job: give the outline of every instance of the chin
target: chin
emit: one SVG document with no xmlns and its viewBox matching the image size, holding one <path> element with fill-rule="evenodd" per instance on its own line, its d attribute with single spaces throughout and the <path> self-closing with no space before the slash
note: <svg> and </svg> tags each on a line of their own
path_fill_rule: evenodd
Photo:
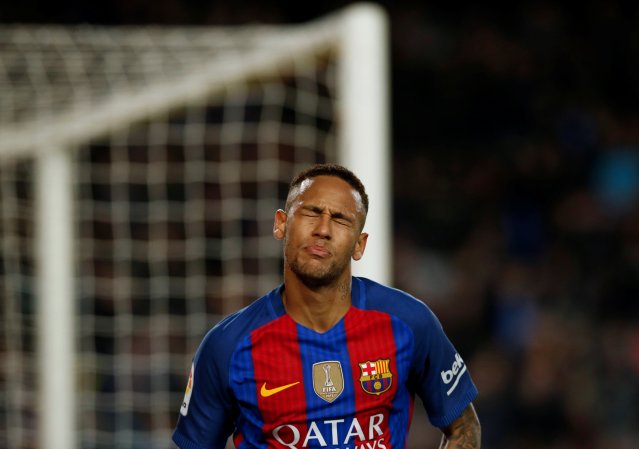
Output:
<svg viewBox="0 0 639 449">
<path fill-rule="evenodd" d="M 290 266 L 292 272 L 306 285 L 310 287 L 321 287 L 330 285 L 338 279 L 341 273 L 336 270 L 327 271 L 311 270 L 304 269 L 294 265 Z"/>
</svg>

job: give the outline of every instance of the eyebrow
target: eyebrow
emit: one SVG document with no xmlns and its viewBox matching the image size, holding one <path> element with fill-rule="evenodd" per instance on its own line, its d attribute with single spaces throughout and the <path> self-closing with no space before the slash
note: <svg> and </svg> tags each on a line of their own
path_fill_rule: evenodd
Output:
<svg viewBox="0 0 639 449">
<path fill-rule="evenodd" d="M 332 212 L 334 213 L 330 213 L 331 218 L 336 219 L 342 219 L 352 223 L 354 222 L 354 219 L 348 216 L 341 212 Z M 325 209 L 318 206 L 309 205 L 305 205 L 301 207 L 301 209 L 321 214 L 324 210 Z"/>
</svg>

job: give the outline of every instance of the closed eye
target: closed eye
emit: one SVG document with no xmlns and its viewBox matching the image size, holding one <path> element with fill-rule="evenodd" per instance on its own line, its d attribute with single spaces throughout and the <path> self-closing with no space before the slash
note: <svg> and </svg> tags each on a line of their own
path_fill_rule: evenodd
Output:
<svg viewBox="0 0 639 449">
<path fill-rule="evenodd" d="M 338 214 L 336 214 L 332 216 L 332 220 L 338 224 L 345 226 L 351 226 L 353 222 L 349 219 L 345 217 Z"/>
<path fill-rule="evenodd" d="M 318 218 L 324 213 L 324 209 L 318 207 L 310 206 L 303 206 L 300 211 L 300 215 L 311 218 Z M 340 212 L 329 213 L 329 214 L 332 221 L 340 225 L 349 227 L 353 226 L 353 220 L 347 216 Z"/>
<path fill-rule="evenodd" d="M 318 217 L 321 215 L 321 211 L 305 209 L 303 209 L 300 213 L 300 215 L 308 217 Z"/>
</svg>

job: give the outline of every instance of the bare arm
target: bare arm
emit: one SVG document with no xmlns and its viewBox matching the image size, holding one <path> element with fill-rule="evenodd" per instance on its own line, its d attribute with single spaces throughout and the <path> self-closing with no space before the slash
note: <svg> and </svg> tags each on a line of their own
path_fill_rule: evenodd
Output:
<svg viewBox="0 0 639 449">
<path fill-rule="evenodd" d="M 476 412 L 472 403 L 462 412 L 462 414 L 448 426 L 441 429 L 444 435 L 440 444 L 440 449 L 479 449 L 481 445 L 481 427 Z"/>
</svg>

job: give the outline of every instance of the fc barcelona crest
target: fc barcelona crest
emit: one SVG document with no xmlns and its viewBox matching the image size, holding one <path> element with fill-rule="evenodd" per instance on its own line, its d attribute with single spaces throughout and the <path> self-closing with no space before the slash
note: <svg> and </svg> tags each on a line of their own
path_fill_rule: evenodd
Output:
<svg viewBox="0 0 639 449">
<path fill-rule="evenodd" d="M 322 399 L 330 403 L 334 401 L 344 391 L 344 381 L 341 363 L 338 361 L 322 361 L 314 364 L 312 373 L 313 375 L 313 387 L 316 394 Z"/>
<path fill-rule="evenodd" d="M 364 391 L 370 394 L 380 395 L 388 390 L 392 384 L 392 374 L 390 370 L 390 359 L 381 359 L 376 361 L 367 361 L 359 364 L 361 372 L 360 382 Z"/>
</svg>

